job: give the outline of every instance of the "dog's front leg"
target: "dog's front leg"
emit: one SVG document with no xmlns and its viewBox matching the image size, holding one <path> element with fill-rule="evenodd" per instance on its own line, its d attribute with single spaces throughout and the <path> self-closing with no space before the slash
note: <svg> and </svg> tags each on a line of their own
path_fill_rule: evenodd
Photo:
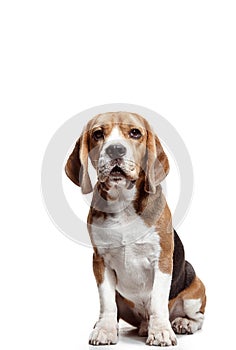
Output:
<svg viewBox="0 0 236 350">
<path fill-rule="evenodd" d="M 147 344 L 149 345 L 166 346 L 175 345 L 177 344 L 176 337 L 172 329 L 171 325 L 169 321 L 169 316 L 168 303 L 171 281 L 171 274 L 161 272 L 157 266 L 154 271 L 154 280 L 153 287 L 151 295 L 150 308 L 150 316 L 148 329 L 148 333 Z"/>
<path fill-rule="evenodd" d="M 99 319 L 95 325 L 89 339 L 89 343 L 93 345 L 117 344 L 118 327 L 117 318 L 117 308 L 115 300 L 115 292 L 116 280 L 115 273 L 110 268 L 105 266 L 102 258 L 100 257 L 94 256 L 93 264 L 94 268 L 94 272 L 97 282 L 99 294 L 100 304 L 100 314 Z"/>
</svg>

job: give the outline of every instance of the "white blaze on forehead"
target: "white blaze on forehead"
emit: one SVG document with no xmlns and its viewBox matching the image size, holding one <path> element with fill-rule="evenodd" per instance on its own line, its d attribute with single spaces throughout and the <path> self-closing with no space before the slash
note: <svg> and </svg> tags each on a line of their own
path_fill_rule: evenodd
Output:
<svg viewBox="0 0 236 350">
<path fill-rule="evenodd" d="M 122 133 L 122 132 L 119 127 L 118 125 L 114 126 L 110 134 L 107 138 L 100 156 L 102 157 L 103 156 L 103 152 L 112 144 L 122 144 L 126 149 L 126 154 L 125 158 L 127 159 L 127 158 L 133 161 L 134 159 L 134 157 L 128 141 L 124 136 Z M 110 160 L 110 158 L 108 155 L 108 160 Z"/>
<path fill-rule="evenodd" d="M 122 134 L 118 126 L 114 126 L 111 133 L 110 134 L 106 141 L 107 142 L 112 142 L 117 140 L 121 140 L 123 139 Z"/>
</svg>

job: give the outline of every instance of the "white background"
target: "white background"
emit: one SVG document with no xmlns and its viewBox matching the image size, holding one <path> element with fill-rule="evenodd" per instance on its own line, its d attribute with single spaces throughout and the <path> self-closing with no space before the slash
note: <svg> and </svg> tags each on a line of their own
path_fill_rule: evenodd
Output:
<svg viewBox="0 0 236 350">
<path fill-rule="evenodd" d="M 204 329 L 196 335 L 178 337 L 178 349 L 207 349 L 219 346 L 224 349 L 235 345 L 235 333 L 232 318 L 235 314 L 234 266 L 235 262 L 235 127 L 236 61 L 235 38 L 236 29 L 234 1 L 141 1 L 137 0 L 77 1 L 29 1 L 23 0 L 2 2 L 0 11 L 1 59 L 1 197 L 0 290 L 1 299 L 0 314 L 0 348 L 5 349 L 88 349 L 87 340 L 98 314 L 98 298 L 91 265 L 92 251 L 67 239 L 53 225 L 46 213 L 40 193 L 40 178 L 41 164 L 45 149 L 50 139 L 59 126 L 70 117 L 87 108 L 106 103 L 122 102 L 138 104 L 154 110 L 166 118 L 179 132 L 186 144 L 193 162 L 195 179 L 195 191 L 191 207 L 187 216 L 178 231 L 185 245 L 187 258 L 192 262 L 198 274 L 206 284 L 208 299 Z M 122 337 L 121 342 L 114 349 L 144 347 L 144 339 Z"/>
</svg>

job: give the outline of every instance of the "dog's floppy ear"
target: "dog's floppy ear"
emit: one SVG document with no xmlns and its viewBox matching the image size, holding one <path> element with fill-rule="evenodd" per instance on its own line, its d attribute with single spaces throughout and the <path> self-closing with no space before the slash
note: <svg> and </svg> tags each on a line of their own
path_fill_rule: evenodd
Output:
<svg viewBox="0 0 236 350">
<path fill-rule="evenodd" d="M 84 131 L 78 141 L 77 141 L 73 151 L 69 157 L 65 167 L 65 171 L 67 175 L 76 185 L 80 186 L 83 194 L 88 194 L 93 190 L 90 178 L 88 172 L 88 132 Z"/>
<path fill-rule="evenodd" d="M 145 181 L 145 191 L 152 194 L 156 193 L 156 188 L 160 183 L 167 175 L 169 171 L 169 164 L 168 159 L 166 155 L 158 138 L 150 128 L 149 126 L 147 129 L 147 145 L 146 158 Z"/>
</svg>

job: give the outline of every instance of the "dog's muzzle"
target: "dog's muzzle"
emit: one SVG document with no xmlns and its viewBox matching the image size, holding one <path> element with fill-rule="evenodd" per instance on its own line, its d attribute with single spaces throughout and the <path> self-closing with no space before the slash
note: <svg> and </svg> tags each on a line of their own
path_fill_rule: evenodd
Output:
<svg viewBox="0 0 236 350">
<path fill-rule="evenodd" d="M 126 157 L 127 151 L 126 147 L 120 143 L 110 144 L 104 151 L 103 155 L 100 159 L 98 163 L 98 177 L 101 182 L 104 182 L 108 180 L 117 182 L 125 179 L 133 181 L 133 178 L 135 169 L 135 165 L 134 161 L 130 160 Z"/>
</svg>

